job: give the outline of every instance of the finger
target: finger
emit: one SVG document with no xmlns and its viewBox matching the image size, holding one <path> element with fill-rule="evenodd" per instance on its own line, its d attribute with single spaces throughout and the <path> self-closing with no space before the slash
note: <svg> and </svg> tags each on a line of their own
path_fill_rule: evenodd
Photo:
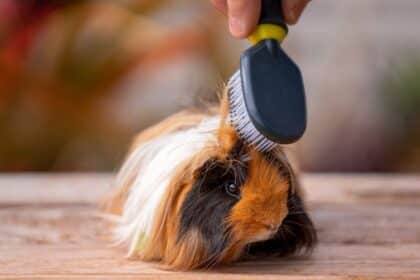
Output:
<svg viewBox="0 0 420 280">
<path fill-rule="evenodd" d="M 222 14 L 227 15 L 227 0 L 211 0 L 212 4 L 214 5 L 216 9 L 220 11 Z"/>
<path fill-rule="evenodd" d="M 251 34 L 251 33 L 255 28 L 258 22 L 261 6 L 261 0 L 227 0 L 228 12 L 229 23 L 229 27 L 231 34 L 235 37 L 240 38 L 244 38 Z"/>
<path fill-rule="evenodd" d="M 283 7 L 283 11 L 286 23 L 292 25 L 296 23 L 299 19 L 303 11 L 307 5 L 310 1 L 311 0 L 284 0 L 282 3 Z"/>
</svg>

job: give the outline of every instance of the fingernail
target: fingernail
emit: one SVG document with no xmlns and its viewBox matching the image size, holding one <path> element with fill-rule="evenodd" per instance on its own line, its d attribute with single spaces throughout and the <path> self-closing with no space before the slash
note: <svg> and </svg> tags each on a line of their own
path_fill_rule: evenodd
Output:
<svg viewBox="0 0 420 280">
<path fill-rule="evenodd" d="M 238 18 L 234 17 L 231 17 L 229 21 L 229 28 L 231 33 L 235 36 L 240 36 L 243 34 L 244 30 L 244 25 L 242 20 Z"/>
</svg>

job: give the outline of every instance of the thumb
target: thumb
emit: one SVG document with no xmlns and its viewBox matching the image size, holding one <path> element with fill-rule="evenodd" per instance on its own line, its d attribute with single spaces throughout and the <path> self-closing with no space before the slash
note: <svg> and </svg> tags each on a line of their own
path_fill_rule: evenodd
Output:
<svg viewBox="0 0 420 280">
<path fill-rule="evenodd" d="M 257 25 L 261 7 L 261 0 L 228 0 L 227 2 L 229 23 L 229 27 L 231 34 L 235 37 L 240 38 L 244 38 L 250 34 L 254 30 L 256 25 Z"/>
</svg>

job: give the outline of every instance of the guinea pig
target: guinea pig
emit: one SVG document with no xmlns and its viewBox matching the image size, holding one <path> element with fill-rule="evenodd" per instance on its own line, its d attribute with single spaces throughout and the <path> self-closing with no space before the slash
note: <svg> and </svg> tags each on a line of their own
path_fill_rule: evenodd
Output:
<svg viewBox="0 0 420 280">
<path fill-rule="evenodd" d="M 228 121 L 228 104 L 225 92 L 219 110 L 193 110 L 180 112 L 145 130 L 137 136 L 131 149 L 115 181 L 116 189 L 106 201 L 106 211 L 115 217 L 114 235 L 117 242 L 128 247 L 128 255 L 144 261 L 158 261 L 171 268 L 182 270 L 210 267 L 220 264 L 227 264 L 249 256 L 269 255 L 282 256 L 298 253 L 310 252 L 317 239 L 316 232 L 302 202 L 298 181 L 284 152 L 280 146 L 268 152 L 261 153 L 243 142 Z"/>
</svg>

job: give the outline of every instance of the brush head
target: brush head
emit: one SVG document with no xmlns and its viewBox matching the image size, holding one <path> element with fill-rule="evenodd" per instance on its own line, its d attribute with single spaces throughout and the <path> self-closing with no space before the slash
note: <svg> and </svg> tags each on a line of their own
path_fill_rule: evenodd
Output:
<svg viewBox="0 0 420 280">
<path fill-rule="evenodd" d="M 279 42 L 271 39 L 266 39 L 244 52 L 241 58 L 241 70 L 234 74 L 228 84 L 230 105 L 230 121 L 244 140 L 261 151 L 269 150 L 277 144 L 290 144 L 300 139 L 306 128 L 306 104 L 302 76 L 298 67 L 281 48 Z"/>
<path fill-rule="evenodd" d="M 261 133 L 257 129 L 254 125 L 249 116 L 244 100 L 242 88 L 241 73 L 239 69 L 230 79 L 228 83 L 228 94 L 230 110 L 229 111 L 229 120 L 231 124 L 237 131 L 241 139 L 245 141 L 248 144 L 254 146 L 258 150 L 262 152 L 270 150 L 275 147 L 276 143 L 267 138 Z"/>
</svg>

